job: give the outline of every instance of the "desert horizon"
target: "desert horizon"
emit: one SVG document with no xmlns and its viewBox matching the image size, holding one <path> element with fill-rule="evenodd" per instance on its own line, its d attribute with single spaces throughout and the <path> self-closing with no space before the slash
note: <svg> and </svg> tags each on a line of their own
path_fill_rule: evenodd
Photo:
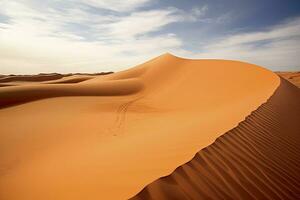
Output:
<svg viewBox="0 0 300 200">
<path fill-rule="evenodd" d="M 82 75 L 93 76 L 102 75 L 106 75 L 112 73 L 116 73 L 114 72 L 99 72 L 95 73 L 81 72 L 68 73 L 64 74 L 53 72 L 52 73 L 48 73 L 30 74 L 10 74 L 8 75 L 0 74 L 0 88 L 2 83 L 3 84 L 4 84 L 8 82 L 17 81 L 34 81 L 32 82 L 38 81 L 55 80 L 60 79 L 67 76 Z M 274 73 L 275 73 L 287 80 L 288 80 L 292 83 L 298 87 L 300 87 L 299 78 L 300 71 L 274 71 Z M 45 79 L 39 80 L 34 77 L 38 77 L 36 76 L 45 76 Z"/>
</svg>

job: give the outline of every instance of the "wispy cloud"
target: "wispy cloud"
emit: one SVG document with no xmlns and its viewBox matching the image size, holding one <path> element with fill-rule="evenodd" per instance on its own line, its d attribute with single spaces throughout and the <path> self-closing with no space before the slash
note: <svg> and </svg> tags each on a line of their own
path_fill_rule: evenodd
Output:
<svg viewBox="0 0 300 200">
<path fill-rule="evenodd" d="M 275 40 L 281 40 L 288 39 L 295 36 L 300 36 L 300 18 L 296 18 L 296 19 L 291 20 L 276 26 L 270 27 L 265 30 L 255 32 L 247 33 L 243 33 L 230 36 L 224 39 L 220 42 L 214 45 L 216 47 L 227 47 L 239 45 L 245 45 L 264 41 Z"/>
<path fill-rule="evenodd" d="M 143 6 L 144 6 L 150 2 L 150 0 L 108 0 L 68 0 L 74 3 L 78 3 L 87 5 L 99 8 L 116 11 L 121 12 L 127 11 L 131 11 Z"/>
<path fill-rule="evenodd" d="M 158 31 L 168 24 L 186 20 L 186 13 L 175 8 L 155 9 L 140 11 L 128 12 L 148 3 L 148 1 L 112 1 L 92 1 L 83 0 L 79 6 L 78 1 L 72 0 L 68 0 L 69 3 L 59 7 L 55 3 L 49 1 L 47 5 L 39 4 L 32 0 L 18 1 L 2 0 L 0 6 L 0 13 L 8 17 L 8 22 L 0 24 L 0 57 L 1 73 L 35 73 L 43 71 L 56 71 L 60 72 L 81 71 L 107 71 L 114 70 L 116 71 L 158 55 L 171 49 L 176 50 L 182 46 L 182 42 L 175 34 L 169 33 L 161 33 L 155 36 L 149 36 L 148 33 Z M 98 8 L 115 10 L 119 13 L 95 12 L 90 6 L 92 5 Z M 118 5 L 117 8 L 112 5 Z"/>
<path fill-rule="evenodd" d="M 240 33 L 224 36 L 215 41 L 204 46 L 200 49 L 201 53 L 190 53 L 190 55 L 185 55 L 194 57 L 226 59 L 241 60 L 269 67 L 274 70 L 299 69 L 300 57 L 299 59 L 300 51 L 300 18 L 293 18 L 278 25 L 269 27 L 264 30 L 246 33 Z"/>
<path fill-rule="evenodd" d="M 204 26 L 210 26 L 217 27 L 225 20 L 232 20 L 226 13 L 222 13 L 214 18 L 210 15 L 211 9 L 208 5 L 195 6 L 189 10 L 185 10 L 174 7 L 164 7 L 150 6 L 154 1 L 146 0 L 130 0 L 126 1 L 116 0 L 109 1 L 99 0 L 72 0 L 60 1 L 46 0 L 42 1 L 30 0 L 0 0 L 0 73 L 26 73 L 87 71 L 91 72 L 106 71 L 118 71 L 144 61 L 167 51 L 188 57 L 236 59 L 252 62 L 277 69 L 288 66 L 299 66 L 300 42 L 300 20 L 297 18 L 263 30 L 249 33 L 237 33 L 228 35 L 221 33 L 223 37 L 205 42 L 204 38 L 199 38 L 198 45 L 188 37 L 184 37 L 176 32 L 183 25 L 197 25 L 194 35 L 201 32 Z M 192 43 L 195 49 L 185 49 L 186 45 Z M 178 25 L 177 29 L 169 29 L 173 24 Z M 203 26 L 198 26 L 201 22 Z M 186 28 L 186 32 L 191 31 Z"/>
<path fill-rule="evenodd" d="M 106 33 L 107 33 L 116 38 L 130 38 L 143 35 L 147 33 L 154 32 L 159 30 L 163 27 L 171 23 L 177 22 L 177 21 L 181 20 L 180 16 L 176 14 L 178 14 L 178 10 L 173 8 L 169 8 L 164 10 L 154 10 L 138 12 L 135 12 L 126 17 L 122 17 L 116 21 L 112 23 L 103 25 L 107 28 Z"/>
</svg>

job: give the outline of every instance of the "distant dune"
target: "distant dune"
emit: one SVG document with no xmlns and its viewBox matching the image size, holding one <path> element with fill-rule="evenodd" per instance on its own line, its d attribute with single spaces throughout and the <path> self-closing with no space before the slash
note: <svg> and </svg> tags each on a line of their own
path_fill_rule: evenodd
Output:
<svg viewBox="0 0 300 200">
<path fill-rule="evenodd" d="M 65 76 L 69 76 L 68 75 L 64 75 L 56 73 L 50 73 L 52 74 L 47 74 L 29 75 L 1 75 L 0 78 L 0 83 L 6 82 L 19 81 L 35 81 L 33 82 L 43 81 L 54 80 L 59 79 Z"/>
<path fill-rule="evenodd" d="M 11 82 L 17 81 L 28 82 L 37 82 L 54 80 L 61 79 L 61 78 L 76 75 L 82 75 L 91 76 L 104 75 L 112 73 L 113 72 L 104 72 L 100 73 L 91 74 L 83 73 L 68 74 L 50 73 L 43 73 L 35 75 L 0 75 L 0 83 Z"/>
<path fill-rule="evenodd" d="M 164 54 L 145 63 L 124 71 L 106 75 L 91 76 L 86 74 L 79 74 L 62 77 L 58 79 L 38 81 L 22 81 L 14 80 L 3 82 L 0 93 L 0 199 L 10 200 L 123 199 L 197 199 L 205 198 L 234 199 L 252 198 L 255 194 L 259 198 L 294 198 L 299 192 L 299 135 L 299 128 L 296 123 L 299 119 L 299 90 L 270 71 L 256 65 L 235 61 L 213 60 L 192 60 L 179 58 L 170 54 Z"/>
<path fill-rule="evenodd" d="M 289 81 L 294 84 L 299 88 L 300 88 L 300 72 L 275 72 L 279 75 Z"/>
</svg>

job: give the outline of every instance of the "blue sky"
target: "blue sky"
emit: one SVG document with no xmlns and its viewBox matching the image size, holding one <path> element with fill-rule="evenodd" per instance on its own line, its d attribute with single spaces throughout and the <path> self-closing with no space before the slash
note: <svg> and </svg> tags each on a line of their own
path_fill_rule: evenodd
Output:
<svg viewBox="0 0 300 200">
<path fill-rule="evenodd" d="M 163 1 L 155 0 L 57 0 L 0 0 L 0 74 L 27 74 L 45 72 L 86 72 L 119 71 L 133 66 L 166 52 L 189 58 L 208 58 L 240 60 L 264 66 L 272 70 L 300 70 L 300 0 L 175 0 L 167 0 Z"/>
</svg>

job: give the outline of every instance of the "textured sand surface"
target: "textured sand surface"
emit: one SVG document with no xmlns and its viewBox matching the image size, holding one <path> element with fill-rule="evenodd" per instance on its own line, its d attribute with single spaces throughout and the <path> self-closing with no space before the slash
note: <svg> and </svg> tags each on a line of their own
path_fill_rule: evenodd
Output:
<svg viewBox="0 0 300 200">
<path fill-rule="evenodd" d="M 132 199 L 136 200 L 165 199 L 231 199 L 299 199 L 300 195 L 300 167 L 299 163 L 300 159 L 300 90 L 287 81 L 283 80 L 281 84 L 272 97 L 266 103 L 261 106 L 236 127 L 220 137 L 212 144 L 198 152 L 192 160 L 185 164 L 179 167 L 170 175 L 159 179 L 150 184 Z"/>
<path fill-rule="evenodd" d="M 217 60 L 188 60 L 166 54 L 128 70 L 108 75 L 89 78 L 79 78 L 66 77 L 63 82 L 53 80 L 47 83 L 28 83 L 16 86 L 0 87 L 0 163 L 0 199 L 9 200 L 19 200 L 114 199 L 127 199 L 133 196 L 154 180 L 172 173 L 176 168 L 192 159 L 196 152 L 213 143 L 215 139 L 236 126 L 270 97 L 279 85 L 279 79 L 277 75 L 261 67 L 241 62 Z"/>
<path fill-rule="evenodd" d="M 275 72 L 279 75 L 289 81 L 295 85 L 300 88 L 300 72 Z"/>
</svg>

